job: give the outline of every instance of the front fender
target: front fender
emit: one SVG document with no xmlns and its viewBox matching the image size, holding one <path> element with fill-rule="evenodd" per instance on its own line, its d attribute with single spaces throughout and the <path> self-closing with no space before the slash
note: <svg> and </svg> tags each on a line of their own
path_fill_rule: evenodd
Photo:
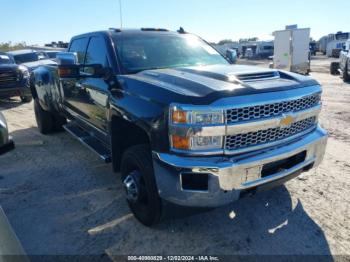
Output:
<svg viewBox="0 0 350 262">
<path fill-rule="evenodd" d="M 168 147 L 167 130 L 167 120 L 168 116 L 167 111 L 167 106 L 156 103 L 146 98 L 125 92 L 122 90 L 118 90 L 119 95 L 112 95 L 110 102 L 110 107 L 109 122 L 114 117 L 124 120 L 142 129 L 147 135 L 153 150 L 165 151 Z"/>
<path fill-rule="evenodd" d="M 48 67 L 41 66 L 43 67 L 39 67 L 33 71 L 32 76 L 32 83 L 34 90 L 32 90 L 33 95 L 39 102 L 42 108 L 47 111 L 52 111 L 56 110 L 57 106 L 57 102 L 53 98 L 53 93 L 55 88 L 56 90 L 55 84 L 56 86 L 53 74 L 53 70 Z"/>
</svg>

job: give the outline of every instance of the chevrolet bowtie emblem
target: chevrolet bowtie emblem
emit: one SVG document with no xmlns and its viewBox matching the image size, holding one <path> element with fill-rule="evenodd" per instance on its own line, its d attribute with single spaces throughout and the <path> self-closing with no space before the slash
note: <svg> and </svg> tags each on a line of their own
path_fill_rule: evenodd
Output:
<svg viewBox="0 0 350 262">
<path fill-rule="evenodd" d="M 291 126 L 291 125 L 294 121 L 294 117 L 290 115 L 283 115 L 281 120 L 280 123 L 280 127 L 284 128 L 287 127 Z"/>
</svg>

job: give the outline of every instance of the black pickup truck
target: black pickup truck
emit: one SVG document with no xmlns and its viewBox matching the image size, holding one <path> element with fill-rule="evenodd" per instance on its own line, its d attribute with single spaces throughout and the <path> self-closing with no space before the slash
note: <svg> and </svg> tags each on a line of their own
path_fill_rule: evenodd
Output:
<svg viewBox="0 0 350 262">
<path fill-rule="evenodd" d="M 33 71 L 31 87 L 37 124 L 40 131 L 47 134 L 64 128 L 95 152 L 106 162 L 111 162 L 114 170 L 121 173 L 121 179 L 126 191 L 127 201 L 136 218 L 149 227 L 157 222 L 162 217 L 164 202 L 191 207 L 214 207 L 230 203 L 245 195 L 276 186 L 318 165 L 323 159 L 328 134 L 318 125 L 318 117 L 321 107 L 321 87 L 316 81 L 308 77 L 288 72 L 240 65 L 232 65 L 201 38 L 180 30 L 174 33 L 164 29 L 143 28 L 139 30 L 111 30 L 84 34 L 72 38 L 67 53 L 57 54 L 57 65 L 41 66 Z"/>
<path fill-rule="evenodd" d="M 0 98 L 8 98 L 14 96 L 20 96 L 22 102 L 30 102 L 32 98 L 29 86 L 29 71 L 27 67 L 21 65 L 17 65 L 12 57 L 6 53 L 0 52 Z"/>
</svg>

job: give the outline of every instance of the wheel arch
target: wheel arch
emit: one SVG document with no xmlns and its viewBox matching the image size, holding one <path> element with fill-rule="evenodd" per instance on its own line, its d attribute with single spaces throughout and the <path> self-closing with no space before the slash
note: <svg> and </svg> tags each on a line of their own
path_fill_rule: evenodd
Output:
<svg viewBox="0 0 350 262">
<path fill-rule="evenodd" d="M 30 87 L 33 98 L 38 99 L 39 102 L 43 109 L 49 111 L 54 109 L 53 105 L 54 101 L 52 99 L 52 88 L 53 90 L 55 84 L 53 79 L 52 72 L 47 68 L 43 66 L 41 66 L 34 70 L 31 75 L 30 83 Z"/>
<path fill-rule="evenodd" d="M 38 96 L 35 86 L 35 75 L 33 71 L 30 76 L 29 85 L 31 93 L 33 98 L 36 99 L 38 98 Z"/>
<path fill-rule="evenodd" d="M 151 148 L 151 138 L 150 134 L 145 127 L 137 123 L 132 122 L 125 119 L 121 117 L 113 115 L 110 120 L 109 130 L 111 139 L 112 160 L 113 166 L 113 170 L 116 172 L 120 171 L 121 158 L 126 149 L 132 146 L 144 144 L 148 144 Z"/>
</svg>

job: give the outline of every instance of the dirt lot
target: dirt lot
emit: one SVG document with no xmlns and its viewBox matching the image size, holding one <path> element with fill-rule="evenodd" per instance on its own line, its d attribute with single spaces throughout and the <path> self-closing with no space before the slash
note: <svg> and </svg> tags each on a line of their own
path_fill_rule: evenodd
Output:
<svg viewBox="0 0 350 262">
<path fill-rule="evenodd" d="M 221 255 L 226 254 L 322 254 L 329 255 L 350 254 L 350 84 L 345 84 L 339 77 L 328 75 L 329 59 L 319 58 L 313 61 L 313 76 L 324 86 L 323 109 L 320 122 L 330 133 L 326 156 L 321 166 L 274 190 L 243 199 L 228 206 L 192 216 L 166 221 L 151 230 L 139 224 L 130 213 L 124 199 L 119 176 L 111 171 L 111 167 L 100 162 L 99 158 L 66 133 L 44 136 L 37 131 L 33 110 L 33 104 L 21 104 L 18 100 L 0 101 L 0 107 L 8 120 L 11 133 L 16 143 L 16 150 L 0 157 L 0 202 L 24 247 L 28 254 L 211 254 Z"/>
</svg>

